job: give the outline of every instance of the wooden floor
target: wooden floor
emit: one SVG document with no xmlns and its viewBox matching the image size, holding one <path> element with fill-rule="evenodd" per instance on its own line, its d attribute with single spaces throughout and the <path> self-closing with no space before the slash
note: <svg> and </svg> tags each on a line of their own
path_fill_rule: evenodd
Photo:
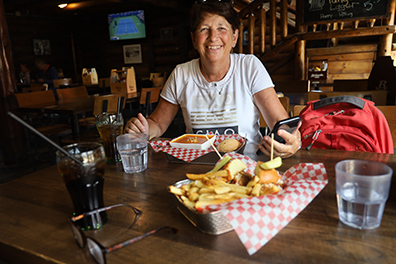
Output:
<svg viewBox="0 0 396 264">
<path fill-rule="evenodd" d="M 3 153 L 1 149 L 0 151 L 0 184 L 7 182 L 12 180 L 26 175 L 38 170 L 51 166 L 53 163 L 50 162 L 49 159 L 44 157 L 39 159 L 34 159 L 32 158 L 28 161 L 22 167 L 21 165 L 15 166 L 5 166 L 3 160 Z M 0 264 L 4 264 L 1 262 L 0 260 Z"/>
</svg>

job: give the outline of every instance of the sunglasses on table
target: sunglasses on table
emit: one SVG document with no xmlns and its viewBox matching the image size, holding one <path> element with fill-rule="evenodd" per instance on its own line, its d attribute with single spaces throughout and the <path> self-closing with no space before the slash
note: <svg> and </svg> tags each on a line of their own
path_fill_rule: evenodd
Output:
<svg viewBox="0 0 396 264">
<path fill-rule="evenodd" d="M 76 222 L 84 217 L 88 216 L 112 209 L 118 207 L 124 207 L 132 209 L 135 214 L 134 219 L 131 226 L 135 224 L 142 214 L 142 211 L 129 205 L 125 204 L 118 204 L 110 206 L 93 210 L 77 216 L 75 216 L 69 219 L 72 232 L 76 241 L 81 248 L 83 248 L 87 245 L 90 253 L 93 258 L 97 263 L 102 264 L 106 264 L 106 254 L 111 252 L 122 248 L 135 242 L 139 241 L 160 231 L 169 229 L 175 234 L 178 230 L 172 227 L 166 226 L 152 230 L 146 233 L 139 236 L 117 244 L 109 247 L 105 247 L 93 238 L 86 236 Z"/>
</svg>

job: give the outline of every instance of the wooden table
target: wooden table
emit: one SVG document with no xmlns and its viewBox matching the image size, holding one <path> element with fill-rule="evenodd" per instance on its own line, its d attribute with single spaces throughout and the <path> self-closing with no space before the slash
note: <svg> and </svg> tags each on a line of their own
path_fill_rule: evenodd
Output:
<svg viewBox="0 0 396 264">
<path fill-rule="evenodd" d="M 89 96 L 87 97 L 81 97 L 69 102 L 63 102 L 63 103 L 59 101 L 55 104 L 50 105 L 46 104 L 42 104 L 34 105 L 23 107 L 18 108 L 19 111 L 26 112 L 51 113 L 54 114 L 65 115 L 70 116 L 71 120 L 72 132 L 74 137 L 79 137 L 80 131 L 78 120 L 78 115 L 85 113 L 92 113 L 93 109 L 94 101 L 94 96 Z"/>
<path fill-rule="evenodd" d="M 254 255 L 250 257 L 234 231 L 216 236 L 200 233 L 177 209 L 174 198 L 167 190 L 167 186 L 185 178 L 185 172 L 201 173 L 208 171 L 213 166 L 168 163 L 164 153 L 154 153 L 150 148 L 148 168 L 145 172 L 136 174 L 124 174 L 120 165 L 107 165 L 104 193 L 105 204 L 127 203 L 136 207 L 143 211 L 143 215 L 135 226 L 115 237 L 100 240 L 106 246 L 131 238 L 161 226 L 170 225 L 180 230 L 176 235 L 166 231 L 162 232 L 107 255 L 108 263 L 265 263 L 394 263 L 396 256 L 396 177 L 393 177 L 390 197 L 386 206 L 381 226 L 377 229 L 364 231 L 351 228 L 339 222 L 335 194 L 335 180 L 334 167 L 337 161 L 352 158 L 376 160 L 390 165 L 396 172 L 396 155 L 326 150 L 301 150 L 293 157 L 285 160 L 280 170 L 285 170 L 293 165 L 303 162 L 323 162 L 327 170 L 329 183 L 315 199 L 300 214 Z M 12 181 L 0 185 L 0 257 L 13 263 L 94 263 L 87 249 L 79 249 L 67 223 L 73 208 L 66 189 L 56 167 L 53 166 Z M 254 159 L 266 160 L 265 155 Z M 92 235 L 93 231 L 87 231 L 86 235 Z"/>
</svg>

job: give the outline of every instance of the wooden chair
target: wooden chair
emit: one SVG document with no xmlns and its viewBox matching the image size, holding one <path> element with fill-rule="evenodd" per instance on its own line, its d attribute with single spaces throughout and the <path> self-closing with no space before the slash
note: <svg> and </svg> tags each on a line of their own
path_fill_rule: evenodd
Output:
<svg viewBox="0 0 396 264">
<path fill-rule="evenodd" d="M 56 90 L 58 98 L 61 103 L 73 101 L 75 98 L 84 97 L 88 97 L 88 93 L 86 87 L 84 86 L 77 86 L 79 87 L 66 88 L 62 89 L 58 89 Z"/>
<path fill-rule="evenodd" d="M 48 90 L 49 91 L 39 91 L 27 93 L 15 93 L 19 107 L 26 107 L 34 105 L 42 104 L 46 104 L 51 105 L 51 104 L 55 105 L 56 104 L 56 100 L 54 95 L 52 91 Z"/>
<path fill-rule="evenodd" d="M 22 87 L 22 93 L 29 93 L 34 92 L 43 91 L 47 90 L 47 86 L 45 86 L 42 84 L 31 84 L 31 86 L 29 87 Z"/>
<path fill-rule="evenodd" d="M 123 104 L 120 109 L 121 111 L 125 108 L 126 102 L 126 94 L 109 94 L 111 95 L 95 96 L 94 101 L 94 103 L 93 116 L 82 118 L 79 119 L 79 126 L 83 128 L 92 128 L 96 127 L 96 123 L 95 116 L 102 113 L 103 111 L 103 105 L 104 101 L 107 101 L 107 107 L 106 111 L 110 113 L 114 113 L 117 112 L 118 108 L 118 102 L 119 98 L 124 98 L 123 100 Z"/>
<path fill-rule="evenodd" d="M 294 105 L 293 110 L 293 116 L 298 116 L 302 110 L 307 106 L 305 105 Z"/>
<path fill-rule="evenodd" d="M 25 117 L 29 123 L 44 135 L 57 141 L 62 137 L 71 134 L 72 132 L 71 126 L 68 124 L 57 123 L 51 116 L 47 116 L 42 114 L 32 114 L 28 113 Z M 29 106 L 42 104 L 47 105 L 56 105 L 57 103 L 54 94 L 52 90 L 42 91 L 27 93 L 19 93 L 15 94 L 19 107 L 29 107 Z M 36 149 L 36 143 L 35 136 L 31 136 L 31 141 L 34 145 L 34 149 Z"/>
<path fill-rule="evenodd" d="M 164 72 L 157 72 L 153 73 L 150 73 L 150 80 L 153 80 L 153 78 L 166 77 L 166 73 Z"/>
<path fill-rule="evenodd" d="M 341 79 L 337 80 L 337 79 L 333 81 L 333 91 L 366 91 L 368 88 L 368 79 Z"/>
<path fill-rule="evenodd" d="M 330 97 L 346 95 L 354 96 L 370 100 L 374 102 L 376 106 L 382 105 L 386 105 L 387 101 L 387 91 L 383 90 L 370 90 L 368 91 L 357 91 L 351 92 L 353 91 L 337 92 L 309 92 L 308 95 L 308 101 L 316 100 L 325 98 Z"/>
<path fill-rule="evenodd" d="M 152 81 L 154 87 L 160 87 L 164 85 L 166 81 L 166 77 L 156 77 L 158 78 L 153 78 Z"/>
<path fill-rule="evenodd" d="M 161 87 L 146 88 L 142 88 L 140 95 L 139 101 L 140 107 L 144 116 L 147 117 L 150 115 L 153 110 L 153 104 L 158 103 L 161 90 L 162 90 L 163 86 L 159 86 Z"/>
<path fill-rule="evenodd" d="M 125 108 L 126 102 L 126 94 L 120 94 L 112 94 L 99 96 L 95 96 L 94 103 L 94 107 L 93 114 L 96 115 L 102 113 L 103 106 L 103 102 L 107 99 L 107 112 L 112 113 L 116 113 L 118 109 L 118 104 L 119 98 L 123 98 L 123 104 L 120 109 L 122 110 Z"/>
<path fill-rule="evenodd" d="M 110 87 L 110 78 L 99 78 L 99 87 L 101 88 L 105 88 Z"/>
<path fill-rule="evenodd" d="M 387 120 L 392 136 L 393 142 L 393 144 L 396 151 L 396 106 L 391 106 L 387 105 L 385 106 L 377 106 L 382 112 Z"/>
<path fill-rule="evenodd" d="M 287 96 L 286 94 L 289 93 L 305 93 L 310 91 L 310 81 L 308 80 L 292 80 L 288 81 L 278 81 L 274 83 L 275 85 L 275 89 L 277 92 L 281 92 Z"/>
<path fill-rule="evenodd" d="M 279 97 L 280 102 L 287 112 L 288 114 L 290 110 L 290 99 L 287 97 Z M 263 128 L 264 130 L 265 131 L 269 132 L 268 133 L 265 132 L 266 135 L 270 132 L 267 130 L 269 129 L 268 126 L 265 121 L 262 115 L 260 113 L 260 128 Z M 262 131 L 263 132 L 263 129 Z"/>
<path fill-rule="evenodd" d="M 72 84 L 72 79 L 70 78 L 64 78 L 60 79 L 54 79 L 53 82 L 54 87 L 57 88 L 69 86 L 73 85 Z"/>
<path fill-rule="evenodd" d="M 157 72 L 155 73 L 150 73 L 150 81 L 152 81 L 153 87 L 158 87 L 163 86 L 166 80 L 166 72 Z"/>
</svg>

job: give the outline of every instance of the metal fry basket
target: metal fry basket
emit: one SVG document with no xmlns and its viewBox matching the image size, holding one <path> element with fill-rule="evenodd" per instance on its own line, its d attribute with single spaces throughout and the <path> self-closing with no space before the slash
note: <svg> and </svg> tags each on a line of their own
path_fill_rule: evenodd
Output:
<svg viewBox="0 0 396 264">
<path fill-rule="evenodd" d="M 211 212 L 205 214 L 190 210 L 188 207 L 186 207 L 179 197 L 175 194 L 175 198 L 177 202 L 177 207 L 180 212 L 195 226 L 202 232 L 213 235 L 219 235 L 233 230 L 233 228 L 227 219 L 220 211 Z M 185 179 L 174 184 L 174 186 L 179 188 L 183 185 L 187 184 L 192 181 L 188 179 Z"/>
</svg>

